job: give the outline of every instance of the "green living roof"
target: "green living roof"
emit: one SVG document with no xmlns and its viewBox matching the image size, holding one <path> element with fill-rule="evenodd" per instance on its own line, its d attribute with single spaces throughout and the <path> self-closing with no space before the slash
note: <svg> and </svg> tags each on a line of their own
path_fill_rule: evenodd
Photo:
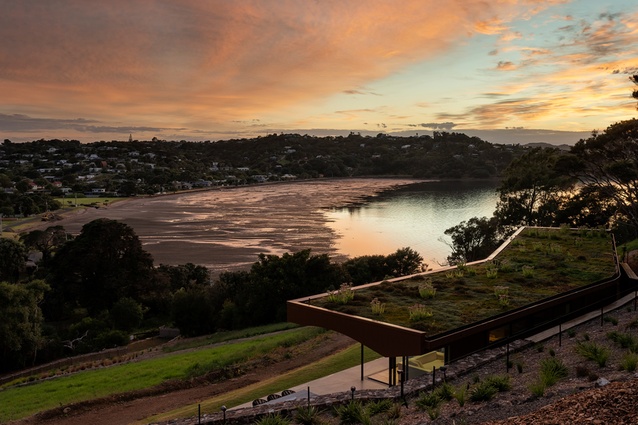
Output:
<svg viewBox="0 0 638 425">
<path fill-rule="evenodd" d="M 310 299 L 309 304 L 330 310 L 423 331 L 430 336 L 479 321 L 522 306 L 612 277 L 617 272 L 611 236 L 607 232 L 598 230 L 575 230 L 563 228 L 525 228 L 504 248 L 493 259 L 417 276 L 403 280 L 366 285 L 352 290 L 344 289 L 332 294 Z M 410 308 L 422 313 L 420 318 L 410 318 Z M 421 296 L 419 292 L 430 293 L 435 292 L 433 297 Z M 383 312 L 372 312 L 373 303 Z M 349 295 L 353 298 L 342 304 Z"/>
</svg>

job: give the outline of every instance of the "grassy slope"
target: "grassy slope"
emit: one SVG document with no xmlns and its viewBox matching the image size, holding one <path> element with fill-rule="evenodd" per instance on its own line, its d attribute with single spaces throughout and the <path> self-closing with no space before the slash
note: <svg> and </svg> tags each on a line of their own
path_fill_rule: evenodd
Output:
<svg viewBox="0 0 638 425">
<path fill-rule="evenodd" d="M 316 336 L 324 330 L 316 328 L 299 328 L 273 335 L 267 335 L 250 340 L 211 348 L 207 348 L 185 353 L 177 353 L 143 361 L 83 372 L 25 386 L 7 388 L 0 392 L 0 422 L 25 417 L 41 411 L 67 404 L 106 396 L 118 393 L 151 387 L 172 379 L 183 379 L 205 373 L 209 370 L 230 365 L 263 355 L 280 347 L 289 347 Z"/>
<path fill-rule="evenodd" d="M 302 367 L 284 374 L 210 399 L 200 403 L 202 414 L 219 412 L 222 405 L 231 407 L 250 402 L 255 399 L 262 398 L 267 394 L 276 393 L 289 388 L 359 365 L 361 353 L 359 343 L 351 347 L 319 361 Z M 138 423 L 142 424 L 196 416 L 198 411 L 198 405 L 194 404 L 163 414 L 152 417 Z M 379 358 L 380 355 L 365 347 L 365 354 L 366 362 Z"/>
</svg>

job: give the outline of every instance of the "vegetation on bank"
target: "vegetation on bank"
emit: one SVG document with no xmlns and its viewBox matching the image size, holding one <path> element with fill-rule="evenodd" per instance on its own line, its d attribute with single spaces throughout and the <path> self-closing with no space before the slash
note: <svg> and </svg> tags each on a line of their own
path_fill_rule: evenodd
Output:
<svg viewBox="0 0 638 425">
<path fill-rule="evenodd" d="M 356 290 L 346 287 L 328 294 L 322 298 L 311 300 L 312 304 L 337 311 L 425 331 L 429 334 L 435 334 L 487 318 L 596 281 L 613 276 L 616 271 L 611 239 L 605 231 L 558 229 L 527 228 L 491 261 L 473 265 L 460 265 L 456 268 L 396 282 L 384 282 L 378 285 Z"/>
</svg>

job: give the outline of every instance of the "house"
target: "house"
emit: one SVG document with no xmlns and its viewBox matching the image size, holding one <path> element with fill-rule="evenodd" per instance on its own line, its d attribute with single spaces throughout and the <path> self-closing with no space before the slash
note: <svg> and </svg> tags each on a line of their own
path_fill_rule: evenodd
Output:
<svg viewBox="0 0 638 425">
<path fill-rule="evenodd" d="M 591 311 L 599 309 L 629 294 L 635 294 L 638 287 L 638 282 L 619 265 L 612 236 L 609 246 L 606 240 L 597 241 L 600 252 L 596 258 L 606 257 L 604 269 L 610 271 L 608 276 L 594 281 L 585 281 L 549 296 L 544 287 L 538 289 L 539 295 L 532 295 L 534 287 L 523 279 L 516 290 L 517 297 L 531 297 L 510 309 L 507 304 L 499 310 L 500 297 L 488 297 L 498 313 L 477 318 L 476 307 L 470 312 L 463 315 L 438 308 L 433 303 L 434 318 L 425 325 L 416 328 L 383 321 L 383 316 L 367 317 L 353 313 L 356 304 L 347 307 L 349 313 L 340 312 L 338 307 L 328 308 L 330 301 L 325 293 L 289 301 L 287 305 L 288 321 L 305 326 L 319 326 L 345 334 L 380 354 L 388 359 L 388 385 L 395 385 L 399 359 L 406 374 L 416 375 L 432 369 L 433 362 L 439 362 L 437 367 L 489 348 L 500 347 L 558 325 Z M 390 293 L 408 288 L 408 279 L 415 279 L 412 285 L 431 279 L 438 279 L 444 282 L 447 277 L 440 273 L 450 273 L 451 280 L 458 269 L 455 265 L 442 271 L 425 272 L 411 277 L 402 277 L 352 288 L 354 299 L 361 290 L 360 300 L 381 296 L 383 291 L 389 291 L 384 297 L 389 300 Z M 523 243 L 529 243 L 530 247 L 546 243 L 557 244 L 557 235 L 542 242 L 520 240 L 522 228 L 486 260 L 470 263 L 467 267 L 475 266 L 486 270 L 493 260 L 500 262 L 498 255 L 517 240 L 519 252 L 527 252 Z M 458 299 L 459 306 L 468 306 L 463 298 L 476 299 L 470 292 L 458 292 L 472 287 L 469 282 L 439 286 Z M 578 234 L 558 249 L 564 249 L 580 239 Z M 371 316 L 369 302 L 358 307 Z M 575 260 L 574 267 L 588 267 Z M 447 315 L 448 320 L 437 318 L 436 314 Z M 449 325 L 455 320 L 463 320 L 460 325 Z M 509 285 L 514 285 L 515 281 L 505 277 Z M 447 310 L 450 298 L 446 295 L 445 305 Z M 427 325 L 439 331 L 426 331 Z M 561 258 L 568 254 L 563 250 Z M 534 285 L 540 284 L 532 279 Z M 478 285 L 479 290 L 486 287 Z"/>
</svg>

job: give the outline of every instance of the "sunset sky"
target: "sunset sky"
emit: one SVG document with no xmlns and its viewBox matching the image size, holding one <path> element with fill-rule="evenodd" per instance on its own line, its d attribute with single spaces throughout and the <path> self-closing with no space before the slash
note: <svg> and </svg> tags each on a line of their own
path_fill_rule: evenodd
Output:
<svg viewBox="0 0 638 425">
<path fill-rule="evenodd" d="M 44 138 L 78 139 L 83 142 L 136 139 L 209 140 L 250 137 L 280 132 L 322 135 L 350 133 L 429 134 L 434 130 L 465 132 L 495 143 L 563 142 L 572 144 L 592 131 L 638 115 L 628 76 L 638 72 L 638 2 L 634 0 L 268 0 L 55 0 L 0 0 L 0 138 L 22 141 Z"/>
</svg>

